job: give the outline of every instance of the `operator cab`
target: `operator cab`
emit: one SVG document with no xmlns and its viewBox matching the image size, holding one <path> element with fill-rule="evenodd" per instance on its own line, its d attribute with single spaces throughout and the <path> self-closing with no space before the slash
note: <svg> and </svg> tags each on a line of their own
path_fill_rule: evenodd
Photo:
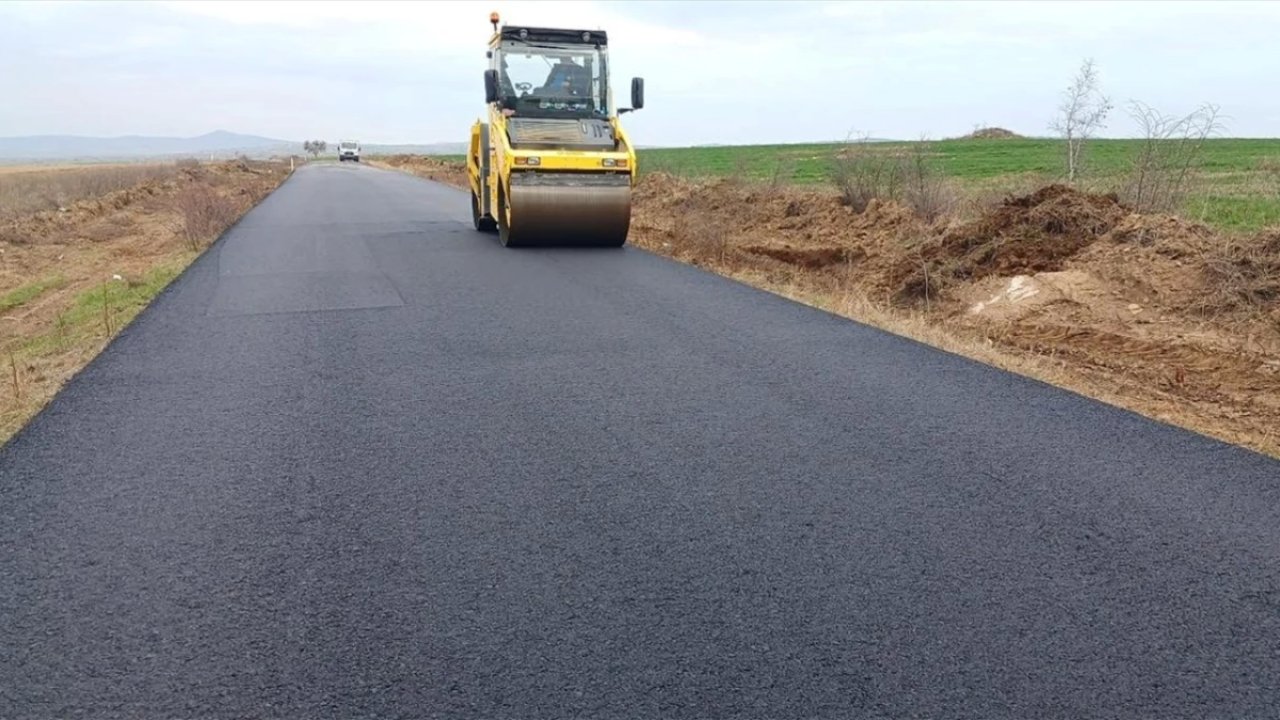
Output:
<svg viewBox="0 0 1280 720">
<path fill-rule="evenodd" d="M 607 33 L 603 31 L 556 29 L 510 26 L 498 28 L 496 14 L 490 17 L 495 29 L 489 50 L 490 68 L 486 73 L 486 93 L 488 102 L 497 103 L 504 115 L 532 118 L 584 120 L 591 119 L 604 120 L 643 106 L 643 81 L 637 77 L 632 84 L 632 108 L 617 109 L 611 96 L 608 69 Z"/>
<path fill-rule="evenodd" d="M 611 114 L 607 77 L 607 37 L 604 31 L 581 31 L 515 27 L 502 27 L 491 47 L 491 69 L 496 71 L 498 84 L 497 100 L 503 109 L 521 117 L 577 119 L 608 118 Z"/>
</svg>

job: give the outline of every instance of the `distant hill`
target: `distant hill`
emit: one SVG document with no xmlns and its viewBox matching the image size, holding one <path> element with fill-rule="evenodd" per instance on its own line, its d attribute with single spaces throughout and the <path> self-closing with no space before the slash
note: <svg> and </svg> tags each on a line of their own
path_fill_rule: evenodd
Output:
<svg viewBox="0 0 1280 720">
<path fill-rule="evenodd" d="M 220 157 L 242 154 L 253 156 L 277 154 L 302 153 L 302 143 L 250 135 L 238 134 L 222 130 L 191 138 L 129 136 L 105 138 L 57 135 L 0 138 L 0 161 L 27 161 L 120 160 L 155 157 L 207 156 L 211 155 Z"/>
</svg>

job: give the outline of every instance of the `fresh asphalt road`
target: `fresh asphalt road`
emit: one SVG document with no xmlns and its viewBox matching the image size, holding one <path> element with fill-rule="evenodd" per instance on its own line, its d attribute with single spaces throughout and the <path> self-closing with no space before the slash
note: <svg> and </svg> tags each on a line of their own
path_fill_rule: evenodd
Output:
<svg viewBox="0 0 1280 720">
<path fill-rule="evenodd" d="M 306 166 L 221 239 L 0 453 L 0 718 L 260 718 L 438 717 L 461 718 L 1264 717 L 1280 709 L 1280 463 L 870 329 L 638 250 L 509 250 L 471 229 L 465 193 L 367 166 Z"/>
</svg>

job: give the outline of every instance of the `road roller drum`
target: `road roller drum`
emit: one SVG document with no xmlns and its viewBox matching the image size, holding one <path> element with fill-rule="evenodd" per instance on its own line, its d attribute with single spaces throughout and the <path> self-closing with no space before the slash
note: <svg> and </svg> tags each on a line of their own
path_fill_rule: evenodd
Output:
<svg viewBox="0 0 1280 720">
<path fill-rule="evenodd" d="M 624 244 L 628 233 L 631 208 L 631 183 L 628 175 L 562 174 L 520 173 L 511 177 L 508 220 L 499 220 L 499 226 L 503 244 L 510 247 L 597 246 L 617 247 Z"/>
</svg>

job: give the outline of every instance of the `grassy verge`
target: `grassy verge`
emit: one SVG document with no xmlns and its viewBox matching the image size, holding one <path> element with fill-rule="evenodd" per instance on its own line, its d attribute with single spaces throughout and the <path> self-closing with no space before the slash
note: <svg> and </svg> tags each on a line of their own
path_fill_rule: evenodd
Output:
<svg viewBox="0 0 1280 720">
<path fill-rule="evenodd" d="M 10 197 L 40 198 L 56 187 L 62 192 L 53 209 L 28 202 L 43 209 L 23 213 L 9 212 L 0 222 L 0 371 L 0 444 L 18 430 L 54 396 L 64 383 L 90 361 L 214 240 L 288 177 L 288 163 L 236 161 L 202 165 L 188 161 L 180 164 L 130 168 L 107 166 L 100 168 L 85 167 L 32 170 L 4 175 Z"/>
<path fill-rule="evenodd" d="M 51 322 L 32 327 L 21 337 L 9 341 L 4 359 L 8 401 L 0 407 L 0 441 L 6 440 L 42 408 L 67 379 L 90 361 L 158 295 L 198 254 L 193 252 L 146 271 L 142 278 L 105 281 L 101 286 L 75 293 L 59 304 L 61 309 Z"/>
<path fill-rule="evenodd" d="M 20 307 L 37 298 L 48 290 L 63 287 L 66 283 L 66 279 L 60 275 L 51 277 L 18 287 L 0 296 L 0 314 L 12 309 Z"/>
<path fill-rule="evenodd" d="M 150 269 L 141 278 L 113 280 L 73 296 L 64 311 L 57 315 L 52 327 L 24 338 L 15 350 L 16 355 L 27 359 L 65 352 L 89 345 L 104 344 L 125 327 L 168 285 L 197 254 L 193 252 L 188 260 L 184 258 Z"/>
</svg>

